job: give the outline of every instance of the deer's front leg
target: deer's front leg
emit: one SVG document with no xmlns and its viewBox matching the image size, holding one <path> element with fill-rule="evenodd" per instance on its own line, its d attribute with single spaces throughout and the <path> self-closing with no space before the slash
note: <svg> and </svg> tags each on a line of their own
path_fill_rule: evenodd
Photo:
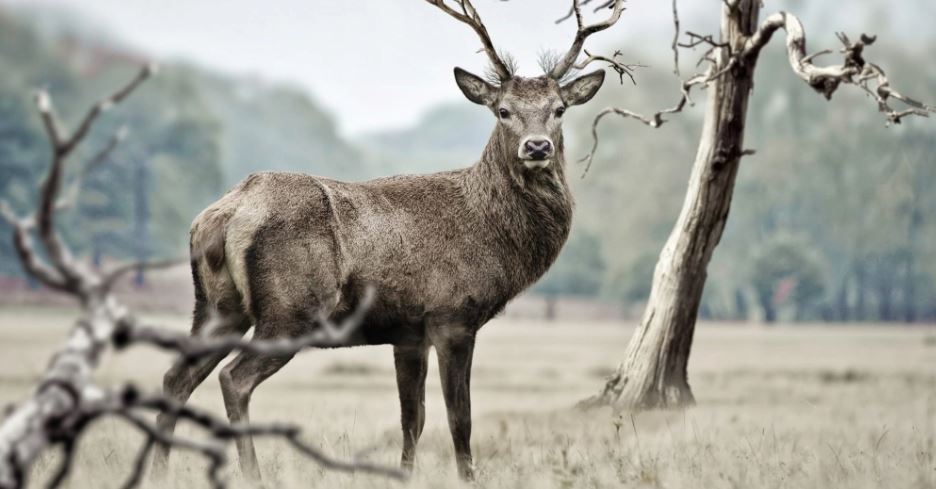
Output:
<svg viewBox="0 0 936 489">
<path fill-rule="evenodd" d="M 446 325 L 439 328 L 431 337 L 437 352 L 442 387 L 448 414 L 449 427 L 452 435 L 457 465 L 460 477 L 466 481 L 474 478 L 472 458 L 470 448 L 471 424 L 470 385 L 470 374 L 475 336 L 474 330 L 466 327 Z"/>
<path fill-rule="evenodd" d="M 416 447 L 425 423 L 425 383 L 427 371 L 428 345 L 416 346 L 394 346 L 394 354 L 397 382 L 401 408 L 401 422 L 403 434 L 403 448 L 401 460 L 401 467 L 407 471 L 411 471 L 415 462 Z"/>
</svg>

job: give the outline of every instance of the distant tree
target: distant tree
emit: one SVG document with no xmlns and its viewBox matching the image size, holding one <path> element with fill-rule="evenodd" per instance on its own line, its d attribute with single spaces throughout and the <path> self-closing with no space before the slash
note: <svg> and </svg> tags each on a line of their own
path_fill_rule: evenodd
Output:
<svg viewBox="0 0 936 489">
<path fill-rule="evenodd" d="M 595 296 L 601 288 L 605 274 L 605 262 L 602 255 L 601 245 L 596 235 L 587 231 L 576 229 L 571 235 L 562 252 L 546 275 L 533 286 L 531 292 L 543 296 L 547 299 L 546 318 L 553 318 L 555 314 L 555 300 L 561 296 Z"/>
<path fill-rule="evenodd" d="M 26 105 L 27 99 L 16 95 L 5 89 L 0 80 L 0 193 L 17 209 L 26 209 L 34 200 L 36 195 L 34 182 L 38 180 L 40 168 L 32 162 L 42 160 L 47 151 L 44 147 L 44 140 L 38 120 Z M 8 240 L 0 240 L 0 256 L 4 257 L 0 262 L 0 274 L 19 274 L 21 270 L 20 263 L 11 259 L 14 255 L 12 243 Z M 0 233 L 10 233 L 6 223 L 0 222 Z"/>
<path fill-rule="evenodd" d="M 771 239 L 757 250 L 752 261 L 750 281 L 754 288 L 766 322 L 774 322 L 777 318 L 777 305 L 792 304 L 795 309 L 795 319 L 803 319 L 809 308 L 821 302 L 825 289 L 821 263 L 817 253 L 805 240 L 782 234 Z"/>
<path fill-rule="evenodd" d="M 611 287 L 614 296 L 620 298 L 625 304 L 632 304 L 637 303 L 646 299 L 650 292 L 652 281 L 654 268 L 656 261 L 656 256 L 652 254 L 644 254 L 632 262 L 628 268 L 614 276 Z"/>
</svg>

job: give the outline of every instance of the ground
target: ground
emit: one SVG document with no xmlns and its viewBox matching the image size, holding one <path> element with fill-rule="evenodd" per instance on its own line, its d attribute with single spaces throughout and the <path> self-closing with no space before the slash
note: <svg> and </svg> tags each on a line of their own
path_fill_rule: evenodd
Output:
<svg viewBox="0 0 936 489">
<path fill-rule="evenodd" d="M 572 408 L 575 402 L 595 392 L 621 356 L 632 329 L 627 322 L 544 323 L 500 318 L 482 329 L 476 351 L 472 388 L 474 419 L 473 448 L 478 468 L 478 488 L 594 488 L 617 487 L 711 488 L 936 488 L 936 329 L 931 327 L 803 325 L 770 327 L 735 324 L 699 324 L 690 365 L 690 379 L 698 405 L 686 411 L 614 415 L 609 409 L 582 413 Z M 255 392 L 252 405 L 253 420 L 283 420 L 302 426 L 308 439 L 338 457 L 366 454 L 370 461 L 396 464 L 400 450 L 399 412 L 389 347 L 305 352 Z M 413 481 L 404 485 L 369 476 L 326 473 L 279 442 L 259 441 L 259 458 L 268 487 L 433 488 L 458 487 L 436 368 L 432 361 L 427 396 L 427 424 Z M 24 398 L 73 317 L 69 311 L 8 308 L 0 309 L 0 404 Z M 81 442 L 79 464 L 68 486 L 76 488 L 118 488 L 129 469 L 141 438 L 119 422 L 101 422 Z M 116 384 L 130 379 L 147 388 L 156 388 L 170 360 L 161 354 L 139 348 L 110 357 L 100 371 L 100 381 Z M 202 461 L 177 451 L 170 483 L 151 487 L 205 488 Z M 193 402 L 219 413 L 224 411 L 215 374 L 193 395 Z M 57 454 L 48 454 L 37 465 L 32 485 L 39 488 L 54 466 Z M 149 318 L 177 329 L 187 329 L 187 318 L 175 314 Z M 234 486 L 247 486 L 234 475 Z"/>
</svg>

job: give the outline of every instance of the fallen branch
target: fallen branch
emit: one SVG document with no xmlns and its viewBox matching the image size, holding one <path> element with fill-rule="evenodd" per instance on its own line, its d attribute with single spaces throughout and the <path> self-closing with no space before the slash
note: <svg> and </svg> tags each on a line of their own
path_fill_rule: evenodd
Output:
<svg viewBox="0 0 936 489">
<path fill-rule="evenodd" d="M 82 309 L 62 348 L 54 354 L 32 395 L 8 410 L 0 425 L 0 489 L 24 488 L 33 463 L 46 449 L 61 446 L 63 457 L 48 486 L 59 487 L 70 474 L 79 440 L 93 422 L 106 416 L 118 416 L 143 433 L 146 438 L 124 487 L 133 487 L 140 483 L 149 453 L 155 444 L 170 445 L 198 452 L 209 459 L 208 477 L 213 487 L 225 487 L 223 471 L 227 463 L 224 447 L 234 440 L 251 435 L 279 437 L 303 455 L 330 469 L 351 472 L 364 472 L 402 480 L 402 471 L 364 462 L 346 462 L 333 459 L 301 440 L 299 428 L 282 424 L 234 425 L 196 408 L 182 406 L 160 395 L 143 396 L 132 386 L 113 391 L 95 384 L 93 376 L 105 352 L 135 343 L 149 344 L 191 360 L 220 351 L 240 350 L 268 354 L 292 354 L 311 346 L 333 346 L 346 341 L 362 320 L 374 293 L 370 291 L 350 317 L 337 326 L 321 317 L 313 334 L 293 340 L 245 341 L 241 339 L 191 337 L 138 323 L 111 293 L 113 283 L 126 272 L 140 267 L 166 266 L 176 261 L 124 265 L 101 275 L 74 258 L 55 228 L 56 212 L 66 207 L 59 195 L 67 158 L 85 137 L 100 114 L 126 98 L 157 70 L 153 64 L 142 69 L 130 83 L 91 107 L 73 135 L 66 136 L 59 123 L 49 94 L 40 91 L 35 100 L 52 149 L 49 172 L 42 185 L 35 215 L 18 217 L 8 203 L 0 201 L 0 216 L 12 226 L 15 247 L 26 272 L 45 285 L 77 299 Z M 197 425 L 210 435 L 208 441 L 195 441 L 162 432 L 141 413 L 168 413 Z M 119 131 L 85 168 L 86 173 L 104 161 L 125 133 Z M 79 189 L 80 179 L 72 187 Z"/>
</svg>

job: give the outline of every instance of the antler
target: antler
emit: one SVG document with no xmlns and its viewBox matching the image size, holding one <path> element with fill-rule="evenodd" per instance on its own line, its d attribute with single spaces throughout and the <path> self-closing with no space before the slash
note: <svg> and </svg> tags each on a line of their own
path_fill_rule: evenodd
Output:
<svg viewBox="0 0 936 489">
<path fill-rule="evenodd" d="M 510 68 L 498 54 L 494 47 L 487 30 L 480 17 L 470 0 L 454 0 L 461 7 L 461 13 L 445 4 L 444 0 L 425 0 L 429 3 L 437 7 L 457 20 L 466 24 L 474 30 L 479 37 L 482 43 L 483 49 L 490 59 L 492 69 L 497 76 L 502 81 L 506 81 L 511 79 L 513 75 Z"/>
<path fill-rule="evenodd" d="M 592 34 L 605 30 L 613 25 L 619 20 L 624 9 L 624 4 L 625 0 L 613 0 L 613 3 L 605 3 L 612 11 L 611 15 L 605 21 L 586 26 L 583 19 L 580 0 L 573 0 L 573 5 L 572 9 L 575 17 L 578 29 L 571 47 L 567 53 L 559 59 L 559 60 L 549 72 L 549 76 L 554 79 L 560 79 L 565 76 L 574 65 L 580 53 L 582 52 L 585 40 Z"/>
</svg>

